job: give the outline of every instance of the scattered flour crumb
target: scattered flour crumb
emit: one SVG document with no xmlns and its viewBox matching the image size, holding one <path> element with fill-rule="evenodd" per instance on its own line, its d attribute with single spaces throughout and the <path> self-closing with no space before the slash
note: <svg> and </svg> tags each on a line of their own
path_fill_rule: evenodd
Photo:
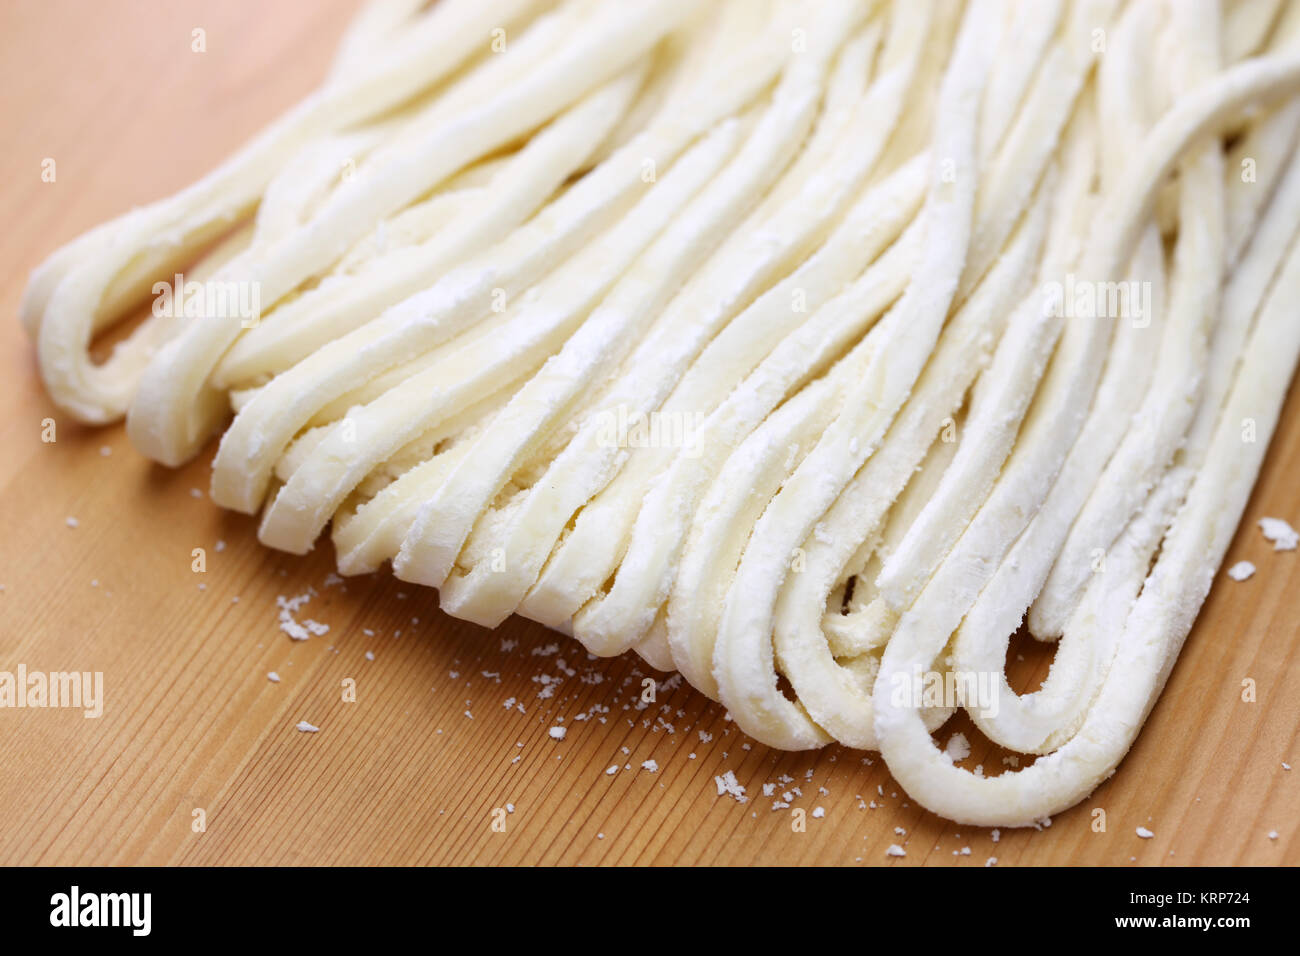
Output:
<svg viewBox="0 0 1300 956">
<path fill-rule="evenodd" d="M 885 852 L 887 856 L 896 857 L 906 857 L 906 852 L 902 847 L 897 844 L 891 844 Z"/>
<path fill-rule="evenodd" d="M 734 771 L 728 770 L 724 774 L 714 777 L 718 797 L 725 794 L 732 796 L 738 803 L 746 803 L 745 789 L 737 780 Z"/>
<path fill-rule="evenodd" d="M 641 767 L 645 770 L 652 773 L 657 772 L 659 768 L 657 762 L 653 759 L 649 759 L 642 762 Z"/>
<path fill-rule="evenodd" d="M 1147 839 L 1154 837 L 1154 832 L 1145 827 L 1140 826 L 1136 828 L 1136 833 L 1140 838 Z"/>
<path fill-rule="evenodd" d="M 309 588 L 307 592 L 292 598 L 287 598 L 283 595 L 277 596 L 276 601 L 279 608 L 279 628 L 295 641 L 306 641 L 311 635 L 321 636 L 329 631 L 329 626 L 310 619 L 299 622 L 294 615 L 316 595 L 314 589 Z"/>
<path fill-rule="evenodd" d="M 312 724 L 305 720 L 300 720 L 296 725 L 296 729 L 301 732 L 308 733 L 314 733 L 318 732 L 320 728 Z"/>
<path fill-rule="evenodd" d="M 1274 543 L 1274 551 L 1289 550 L 1296 550 L 1300 543 L 1300 534 L 1283 519 L 1268 517 L 1259 519 L 1258 524 L 1265 538 Z"/>
<path fill-rule="evenodd" d="M 605 772 L 606 775 L 615 775 L 619 769 L 617 763 L 607 768 Z"/>
<path fill-rule="evenodd" d="M 819 806 L 813 809 L 812 814 L 812 818 L 823 818 L 825 815 L 825 811 L 823 807 Z"/>
<path fill-rule="evenodd" d="M 548 732 L 550 737 L 556 740 L 563 740 L 567 734 L 567 729 L 561 726 L 552 726 Z"/>
<path fill-rule="evenodd" d="M 273 683 L 279 683 L 281 680 L 280 675 L 275 671 L 270 671 L 267 675 L 268 680 Z"/>
<path fill-rule="evenodd" d="M 958 732 L 953 734 L 949 739 L 945 749 L 945 754 L 955 763 L 964 759 L 970 755 L 971 749 L 968 741 L 964 734 Z"/>
<path fill-rule="evenodd" d="M 1235 581 L 1241 582 L 1250 578 L 1256 571 L 1256 567 L 1252 562 L 1242 560 L 1236 563 L 1230 567 L 1227 571 L 1228 576 Z"/>
<path fill-rule="evenodd" d="M 79 523 L 78 519 L 72 516 L 68 516 L 65 520 L 67 527 L 74 529 L 79 527 Z"/>
</svg>

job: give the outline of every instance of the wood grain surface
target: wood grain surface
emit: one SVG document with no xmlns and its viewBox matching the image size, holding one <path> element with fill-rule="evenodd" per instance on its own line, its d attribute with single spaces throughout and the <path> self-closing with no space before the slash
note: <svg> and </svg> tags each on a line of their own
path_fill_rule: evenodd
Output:
<svg viewBox="0 0 1300 956">
<path fill-rule="evenodd" d="M 119 426 L 87 430 L 56 411 L 43 392 L 16 311 L 28 271 L 52 249 L 101 220 L 190 183 L 321 78 L 355 0 L 186 0 L 4 0 L 0 11 L 0 503 L 0 669 L 102 671 L 103 716 L 67 709 L 0 709 L 0 864 L 746 864 L 977 865 L 1058 864 L 1300 864 L 1300 768 L 1300 693 L 1300 553 L 1273 552 L 1253 523 L 1265 514 L 1300 522 L 1300 389 L 1295 389 L 1227 563 L 1249 558 L 1260 570 L 1244 583 L 1220 576 L 1158 705 L 1118 773 L 1088 800 L 1040 829 L 1001 832 L 953 825 L 921 810 L 897 788 L 877 755 L 836 748 L 788 755 L 746 740 L 717 705 L 634 658 L 594 659 L 570 640 L 517 618 L 493 633 L 440 613 L 436 594 L 381 574 L 330 584 L 331 546 L 299 559 L 259 547 L 253 519 L 219 511 L 206 496 L 211 453 L 177 472 L 151 465 L 133 451 Z M 317 592 L 297 614 L 329 625 L 328 633 L 295 643 L 279 629 L 277 597 Z M 1018 640 L 1009 661 L 1016 686 L 1034 687 L 1049 666 L 1051 648 Z M 974 751 L 964 764 L 1000 773 L 1003 755 L 957 719 L 939 733 L 967 732 Z M 714 778 L 732 770 L 748 802 L 719 794 Z M 772 809 L 783 793 L 808 815 L 801 833 L 790 809 Z M 640 705 L 644 678 L 658 681 L 655 703 Z M 191 52 L 193 29 L 206 30 L 206 53 Z M 207 571 L 192 571 L 192 549 L 205 548 Z M 41 441 L 44 419 L 57 420 L 57 441 Z M 44 159 L 56 160 L 56 181 L 41 181 Z M 1245 679 L 1255 681 L 1255 701 L 1241 699 Z M 1105 810 L 1106 832 L 1094 831 L 1095 809 Z M 343 700 L 346 680 L 355 681 L 355 703 Z"/>
</svg>

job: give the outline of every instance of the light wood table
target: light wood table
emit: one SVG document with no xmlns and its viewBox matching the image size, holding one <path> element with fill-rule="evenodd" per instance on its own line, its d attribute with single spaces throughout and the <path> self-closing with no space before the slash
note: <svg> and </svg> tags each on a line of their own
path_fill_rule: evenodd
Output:
<svg viewBox="0 0 1300 956">
<path fill-rule="evenodd" d="M 334 555 L 327 542 L 303 560 L 259 547 L 253 519 L 221 512 L 206 497 L 211 452 L 177 472 L 150 465 L 131 449 L 120 427 L 88 430 L 57 413 L 42 391 L 16 311 L 27 273 L 47 252 L 96 222 L 185 185 L 311 88 L 323 73 L 353 2 L 11 0 L 0 7 L 0 312 L 0 669 L 103 671 L 105 704 L 98 720 L 67 709 L 0 709 L 0 863 L 255 863 L 956 864 L 1117 864 L 1300 863 L 1300 773 L 1282 767 L 1300 764 L 1300 553 L 1273 553 L 1253 523 L 1264 514 L 1300 521 L 1300 390 L 1293 389 L 1283 424 L 1227 562 L 1250 558 L 1260 569 L 1247 583 L 1220 578 L 1140 739 L 1111 782 L 1042 831 L 991 832 L 947 823 L 909 803 L 877 758 L 841 748 L 787 755 L 747 741 L 719 708 L 685 686 L 661 687 L 654 705 L 636 710 L 644 676 L 664 679 L 634 658 L 592 659 L 574 642 L 517 619 L 493 633 L 440 614 L 435 594 L 380 574 L 326 586 Z M 300 613 L 330 625 L 328 633 L 297 644 L 279 630 L 276 597 L 318 592 Z M 1012 673 L 1021 687 L 1042 679 L 1052 650 L 1021 640 L 1013 648 Z M 1001 770 L 1001 755 L 957 720 L 976 748 L 966 764 Z M 802 833 L 771 803 L 787 790 L 809 817 Z M 747 791 L 746 804 L 718 793 L 713 778 L 730 769 Z M 42 420 L 57 419 L 57 442 L 42 442 Z M 206 30 L 206 53 L 191 52 L 193 29 Z M 206 573 L 190 569 L 196 547 L 207 549 Z M 56 182 L 41 182 L 43 159 L 56 160 Z M 1242 702 L 1244 679 L 1256 681 L 1256 702 Z M 1108 815 L 1104 834 L 1091 829 L 1097 807 Z M 504 831 L 493 831 L 494 810 L 507 808 Z M 355 680 L 356 702 L 342 700 L 346 678 Z M 884 855 L 891 843 L 906 845 L 905 858 Z M 300 719 L 320 727 L 315 735 L 294 729 Z"/>
</svg>

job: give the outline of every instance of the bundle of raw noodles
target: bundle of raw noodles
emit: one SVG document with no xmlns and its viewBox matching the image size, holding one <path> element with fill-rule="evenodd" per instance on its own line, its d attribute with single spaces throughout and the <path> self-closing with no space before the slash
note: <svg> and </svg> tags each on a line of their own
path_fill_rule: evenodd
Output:
<svg viewBox="0 0 1300 956">
<path fill-rule="evenodd" d="M 922 805 L 964 823 L 1025 825 L 1081 800 L 1120 763 L 1163 685 L 1245 507 L 1300 349 L 1300 3 L 1277 0 L 643 0 L 375 0 L 356 18 L 322 87 L 191 188 L 96 228 L 53 254 L 33 275 L 22 309 L 52 399 L 83 422 L 125 422 L 143 455 L 176 466 L 220 435 L 211 492 L 221 506 L 261 515 L 261 541 L 301 554 L 329 527 L 343 574 L 370 572 L 389 560 L 398 578 L 435 587 L 447 612 L 492 627 L 514 612 L 567 632 L 600 656 L 634 650 L 724 703 L 743 730 L 776 748 L 814 748 L 833 741 L 881 751 L 897 781 Z M 930 735 L 960 705 L 991 740 L 1038 759 L 1018 770 L 984 778 L 953 765 Z M 1061 644 L 1042 689 L 1017 697 L 1002 674 L 1009 639 L 1025 619 L 1033 636 Z M 100 365 L 90 359 L 91 340 L 154 295 L 153 313 Z"/>
</svg>

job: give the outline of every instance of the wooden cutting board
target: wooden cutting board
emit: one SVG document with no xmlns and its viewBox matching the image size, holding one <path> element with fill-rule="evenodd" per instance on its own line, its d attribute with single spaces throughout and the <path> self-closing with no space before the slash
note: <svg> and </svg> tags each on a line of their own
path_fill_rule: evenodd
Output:
<svg viewBox="0 0 1300 956">
<path fill-rule="evenodd" d="M 177 472 L 150 465 L 132 450 L 120 426 L 88 430 L 57 412 L 43 393 L 16 312 L 28 271 L 51 250 L 97 222 L 191 182 L 320 79 L 355 1 L 191 0 L 161 4 L 140 0 L 12 0 L 0 7 L 0 311 L 0 669 L 102 671 L 103 716 L 65 709 L 0 709 L 0 863 L 307 864 L 924 864 L 1257 864 L 1300 863 L 1300 769 L 1300 694 L 1300 553 L 1274 553 L 1253 522 L 1264 514 L 1300 521 L 1300 388 L 1295 390 L 1227 563 L 1249 558 L 1260 570 L 1244 584 L 1220 576 L 1160 701 L 1117 776 L 1046 829 L 1001 832 L 952 825 L 921 810 L 893 783 L 878 756 L 832 747 L 816 753 L 779 753 L 747 740 L 713 703 L 634 658 L 592 659 L 574 642 L 518 619 L 492 632 L 441 615 L 435 593 L 379 575 L 330 584 L 330 545 L 302 559 L 259 547 L 253 519 L 219 511 L 206 496 L 211 453 Z M 328 624 L 328 633 L 295 643 L 280 628 L 277 598 L 315 593 L 296 615 Z M 1051 649 L 1022 640 L 1010 656 L 1014 684 L 1031 688 L 1045 675 Z M 1000 772 L 1002 754 L 955 719 L 973 745 L 965 765 Z M 748 801 L 719 794 L 714 778 L 732 770 Z M 654 704 L 640 705 L 644 679 L 657 681 Z M 55 442 L 42 441 L 44 419 L 56 421 Z M 193 549 L 204 548 L 206 571 L 193 571 Z M 55 160 L 55 181 L 41 180 L 44 160 Z M 907 856 L 885 856 L 896 842 Z"/>
</svg>

